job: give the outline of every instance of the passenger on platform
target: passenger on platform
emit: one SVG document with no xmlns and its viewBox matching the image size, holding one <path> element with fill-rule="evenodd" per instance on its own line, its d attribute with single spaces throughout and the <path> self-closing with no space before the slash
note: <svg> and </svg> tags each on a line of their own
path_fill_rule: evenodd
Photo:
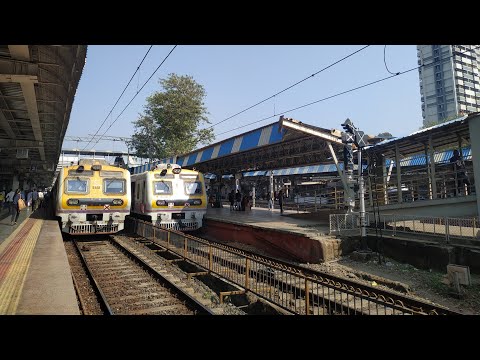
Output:
<svg viewBox="0 0 480 360">
<path fill-rule="evenodd" d="M 28 211 L 32 203 L 32 196 L 33 192 L 31 191 L 27 193 L 26 198 L 27 209 Z"/>
<path fill-rule="evenodd" d="M 43 205 L 46 210 L 47 215 L 48 215 L 48 211 L 50 203 L 51 194 L 50 191 L 46 191 L 44 195 Z"/>
<path fill-rule="evenodd" d="M 38 196 L 38 192 L 36 188 L 34 188 L 32 192 L 32 202 L 31 206 L 32 212 L 36 210 L 37 206 Z"/>
<path fill-rule="evenodd" d="M 0 192 L 0 212 L 3 211 L 3 207 L 5 199 L 5 191 L 3 190 L 1 191 Z"/>
<path fill-rule="evenodd" d="M 230 210 L 234 210 L 235 194 L 234 190 L 232 189 L 228 196 L 228 197 L 230 204 Z"/>
<path fill-rule="evenodd" d="M 41 191 L 38 191 L 38 199 L 37 208 L 42 208 L 43 203 L 44 195 L 43 191 L 39 190 Z"/>
<path fill-rule="evenodd" d="M 11 215 L 11 224 L 12 226 L 17 224 L 17 222 L 20 212 L 20 208 L 19 210 L 18 203 L 19 199 L 21 199 L 21 194 L 19 189 L 17 189 L 13 198 L 12 206 L 13 210 L 12 214 Z"/>
<path fill-rule="evenodd" d="M 9 211 L 9 215 L 11 215 L 13 212 L 13 199 L 15 195 L 15 193 L 11 188 L 10 190 L 7 194 L 5 199 L 6 203 L 7 206 Z"/>
<path fill-rule="evenodd" d="M 465 187 L 465 185 L 470 186 L 470 181 L 469 181 L 467 172 L 465 168 L 465 164 L 460 156 L 459 151 L 455 149 L 453 152 L 453 155 L 448 162 L 453 163 L 453 169 L 457 179 L 456 190 L 457 195 L 459 195 Z"/>
<path fill-rule="evenodd" d="M 237 190 L 237 193 L 235 195 L 235 200 L 234 209 L 236 210 L 240 210 L 241 208 L 241 202 L 242 196 L 239 190 Z"/>
<path fill-rule="evenodd" d="M 280 213 L 283 214 L 283 190 L 281 189 L 278 193 L 278 198 L 280 210 Z"/>
<path fill-rule="evenodd" d="M 241 199 L 240 208 L 241 211 L 245 211 L 246 207 L 246 204 L 248 200 L 248 197 L 244 194 L 243 194 Z"/>
</svg>

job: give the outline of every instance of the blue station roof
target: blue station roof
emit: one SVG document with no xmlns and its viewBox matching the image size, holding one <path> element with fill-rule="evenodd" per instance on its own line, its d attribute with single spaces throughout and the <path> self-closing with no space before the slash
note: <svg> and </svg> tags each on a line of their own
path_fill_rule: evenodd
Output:
<svg viewBox="0 0 480 360">
<path fill-rule="evenodd" d="M 222 141 L 195 151 L 175 157 L 166 158 L 151 164 L 147 164 L 129 169 L 132 174 L 140 173 L 146 171 L 160 163 L 175 163 L 183 167 L 196 165 L 203 162 L 228 156 L 237 153 L 281 142 L 287 130 L 278 128 L 280 123 L 276 122 Z"/>
</svg>

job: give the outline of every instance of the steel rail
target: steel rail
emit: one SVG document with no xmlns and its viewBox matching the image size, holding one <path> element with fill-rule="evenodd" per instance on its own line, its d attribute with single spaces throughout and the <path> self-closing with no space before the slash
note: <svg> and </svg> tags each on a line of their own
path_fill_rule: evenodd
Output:
<svg viewBox="0 0 480 360">
<path fill-rule="evenodd" d="M 395 310 L 415 314 L 437 314 L 460 315 L 457 312 L 420 300 L 398 294 L 392 291 L 374 288 L 364 284 L 314 270 L 270 257 L 257 255 L 250 252 L 226 245 L 209 241 L 173 230 L 162 229 L 140 220 L 135 220 L 134 232 L 148 240 L 190 261 L 203 268 L 227 279 L 233 281 L 217 271 L 212 271 L 211 266 L 208 268 L 192 259 L 193 255 L 189 257 L 186 242 L 196 242 L 209 248 L 205 250 L 195 247 L 195 255 L 213 262 L 224 264 L 230 270 L 234 268 L 241 275 L 247 273 L 246 266 L 235 261 L 223 258 L 218 255 L 212 255 L 212 248 L 220 249 L 228 253 L 245 258 L 245 262 L 254 261 L 268 268 L 272 268 L 290 276 L 296 277 L 306 284 L 311 283 L 317 286 L 317 291 L 319 286 L 325 287 L 341 294 L 340 296 L 343 302 L 342 294 L 346 294 L 348 303 L 348 295 L 353 296 L 354 300 L 375 302 L 377 309 L 379 305 L 391 308 L 395 314 Z M 309 295 L 305 296 L 307 292 L 297 286 L 295 291 L 296 297 L 303 296 L 307 302 L 314 304 L 325 303 L 325 300 L 331 303 L 336 301 L 329 298 L 320 300 L 321 296 L 313 293 L 313 286 Z M 245 280 L 247 287 L 236 282 L 236 284 L 245 288 L 289 311 L 293 310 L 274 301 L 270 298 L 257 293 L 248 287 L 248 278 L 253 277 L 264 276 L 261 272 L 249 269 Z M 169 244 L 170 238 L 173 233 L 175 237 L 180 237 L 184 239 L 185 246 L 175 251 Z M 283 290 L 291 291 L 295 287 L 290 283 L 277 279 L 275 284 Z M 158 240 L 155 236 L 156 230 L 167 235 L 167 246 L 154 240 Z M 146 236 L 146 225 L 153 229 L 153 237 Z M 335 305 L 346 306 L 341 303 Z M 138 230 L 143 230 L 141 235 Z"/>
</svg>

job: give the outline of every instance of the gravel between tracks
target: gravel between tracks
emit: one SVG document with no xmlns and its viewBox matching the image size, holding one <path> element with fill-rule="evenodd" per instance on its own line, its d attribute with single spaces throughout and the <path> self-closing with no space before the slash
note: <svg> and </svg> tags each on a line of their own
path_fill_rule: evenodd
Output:
<svg viewBox="0 0 480 360">
<path fill-rule="evenodd" d="M 194 277 L 190 280 L 187 280 L 187 274 L 176 266 L 168 263 L 159 256 L 142 244 L 133 240 L 133 239 L 126 235 L 113 235 L 116 240 L 127 246 L 135 249 L 157 264 L 162 269 L 168 270 L 168 272 L 176 277 L 181 279 L 186 282 L 188 281 L 189 286 L 193 288 L 197 292 L 203 294 L 203 299 L 209 299 L 211 303 L 210 308 L 214 309 L 221 308 L 224 315 L 245 315 L 245 312 L 237 308 L 233 305 L 229 303 L 220 304 L 220 300 L 217 294 L 216 294 L 208 287 L 203 283 Z"/>
<path fill-rule="evenodd" d="M 79 305 L 83 315 L 102 315 L 103 312 L 100 306 L 96 295 L 91 285 L 73 242 L 69 241 L 64 241 L 64 244 L 66 251 L 72 274 L 79 288 L 77 290 L 79 291 L 83 301 L 84 309 Z"/>
</svg>

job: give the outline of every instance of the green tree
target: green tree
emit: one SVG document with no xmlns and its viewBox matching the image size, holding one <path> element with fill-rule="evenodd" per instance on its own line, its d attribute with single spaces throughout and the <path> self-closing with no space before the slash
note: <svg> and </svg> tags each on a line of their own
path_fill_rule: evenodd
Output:
<svg viewBox="0 0 480 360">
<path fill-rule="evenodd" d="M 135 149 L 138 156 L 160 159 L 189 152 L 195 149 L 199 143 L 207 145 L 214 140 L 213 129 L 199 129 L 200 124 L 210 124 L 207 117 L 208 113 L 204 104 L 203 100 L 206 95 L 204 88 L 190 76 L 181 76 L 174 74 L 169 74 L 168 78 L 159 80 L 163 91 L 155 93 L 147 98 L 147 103 L 144 107 L 144 113 L 134 122 L 135 132 L 129 145 Z"/>
<path fill-rule="evenodd" d="M 387 132 L 384 132 L 380 133 L 376 136 L 379 137 L 393 137 L 393 135 L 391 133 Z"/>
</svg>

